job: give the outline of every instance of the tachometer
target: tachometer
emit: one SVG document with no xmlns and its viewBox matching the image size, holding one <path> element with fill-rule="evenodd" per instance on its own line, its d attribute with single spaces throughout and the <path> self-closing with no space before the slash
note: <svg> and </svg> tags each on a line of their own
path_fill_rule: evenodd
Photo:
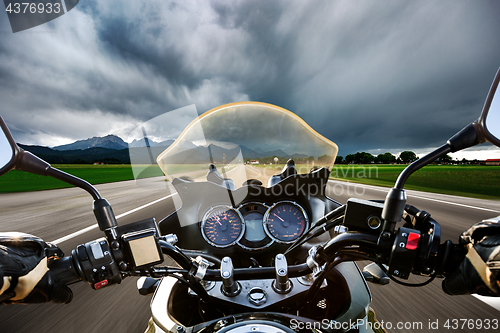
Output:
<svg viewBox="0 0 500 333">
<path fill-rule="evenodd" d="M 282 243 L 291 243 L 303 234 L 307 227 L 308 221 L 303 208 L 296 203 L 286 201 L 288 202 L 280 202 L 271 207 L 266 213 L 265 220 L 265 229 L 269 236 Z"/>
<path fill-rule="evenodd" d="M 230 246 L 236 243 L 242 236 L 244 232 L 244 225 L 240 213 L 234 209 L 228 206 L 224 206 L 216 206 L 212 208 L 204 215 L 201 226 L 202 235 L 210 245 L 221 248 Z"/>
</svg>

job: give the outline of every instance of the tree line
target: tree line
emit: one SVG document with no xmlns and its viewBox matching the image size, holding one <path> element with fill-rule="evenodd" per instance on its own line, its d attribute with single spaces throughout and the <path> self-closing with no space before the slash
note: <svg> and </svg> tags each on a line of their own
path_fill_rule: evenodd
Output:
<svg viewBox="0 0 500 333">
<path fill-rule="evenodd" d="M 408 164 L 418 160 L 417 155 L 412 151 L 404 151 L 397 157 L 389 152 L 383 154 L 373 155 L 369 153 L 365 152 L 358 152 L 354 154 L 349 154 L 344 157 L 342 156 L 337 156 L 335 164 Z M 455 160 L 447 154 L 446 155 L 436 160 L 432 163 L 441 164 L 480 164 L 480 161 L 476 160 L 468 160 L 464 158 L 461 161 Z"/>
<path fill-rule="evenodd" d="M 358 152 L 354 154 L 349 154 L 344 157 L 342 156 L 337 156 L 336 160 L 336 164 L 370 164 L 374 163 L 379 164 L 407 164 L 416 161 L 418 158 L 414 152 L 410 151 L 404 151 L 397 157 L 389 152 L 381 154 L 375 155 L 365 152 Z"/>
</svg>

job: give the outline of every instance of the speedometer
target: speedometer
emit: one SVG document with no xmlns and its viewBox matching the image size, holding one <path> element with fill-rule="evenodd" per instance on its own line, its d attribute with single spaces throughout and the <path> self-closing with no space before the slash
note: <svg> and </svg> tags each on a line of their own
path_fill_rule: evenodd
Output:
<svg viewBox="0 0 500 333">
<path fill-rule="evenodd" d="M 307 227 L 308 221 L 302 207 L 295 203 L 286 201 L 278 203 L 273 206 L 266 212 L 265 221 L 266 232 L 273 238 L 282 243 L 291 243 L 303 234 Z"/>
<path fill-rule="evenodd" d="M 244 227 L 240 213 L 231 207 L 222 205 L 220 206 L 216 206 L 212 208 L 204 215 L 201 226 L 202 234 L 204 238 L 210 245 L 221 248 L 230 246 L 236 243 L 242 236 L 244 232 Z"/>
</svg>

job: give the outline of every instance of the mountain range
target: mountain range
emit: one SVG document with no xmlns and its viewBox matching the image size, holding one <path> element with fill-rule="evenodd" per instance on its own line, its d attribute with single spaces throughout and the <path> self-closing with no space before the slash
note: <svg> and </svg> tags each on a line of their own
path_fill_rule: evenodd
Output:
<svg viewBox="0 0 500 333">
<path fill-rule="evenodd" d="M 79 150 L 77 149 L 83 150 L 96 147 L 120 150 L 121 149 L 126 149 L 130 147 L 145 147 L 146 145 L 145 140 L 147 140 L 150 147 L 154 147 L 163 146 L 167 147 L 171 145 L 175 140 L 168 140 L 160 142 L 156 142 L 152 140 L 145 139 L 139 140 L 135 139 L 130 143 L 125 142 L 124 140 L 117 136 L 112 134 L 102 137 L 93 137 L 88 139 L 75 141 L 74 143 L 63 145 L 56 146 L 51 149 L 60 151 Z"/>
<path fill-rule="evenodd" d="M 132 163 L 154 163 L 157 156 L 172 144 L 175 140 L 169 140 L 158 142 L 147 139 L 150 149 L 140 149 L 146 146 L 145 140 L 135 140 L 129 144 L 117 136 L 112 134 L 102 137 L 95 137 L 84 140 L 79 140 L 69 144 L 57 146 L 51 148 L 43 146 L 19 145 L 23 149 L 29 151 L 50 163 L 86 163 L 99 162 L 111 164 L 114 163 L 126 164 L 130 163 L 132 158 Z M 201 146 L 197 146 L 190 142 L 184 143 L 183 151 L 173 156 L 168 160 L 172 163 L 198 163 L 216 161 L 220 161 L 224 159 L 229 160 L 238 156 L 240 150 L 244 158 L 256 159 L 271 156 L 301 158 L 307 156 L 303 154 L 297 154 L 289 155 L 280 149 L 269 151 L 265 151 L 259 147 L 252 150 L 242 145 L 231 149 L 225 148 L 212 144 L 207 147 Z"/>
<path fill-rule="evenodd" d="M 119 150 L 128 148 L 128 144 L 119 137 L 111 134 L 104 137 L 94 137 L 84 140 L 79 140 L 73 143 L 64 145 L 56 146 L 51 149 L 61 151 L 78 150 L 83 150 L 96 147 L 112 149 Z"/>
</svg>

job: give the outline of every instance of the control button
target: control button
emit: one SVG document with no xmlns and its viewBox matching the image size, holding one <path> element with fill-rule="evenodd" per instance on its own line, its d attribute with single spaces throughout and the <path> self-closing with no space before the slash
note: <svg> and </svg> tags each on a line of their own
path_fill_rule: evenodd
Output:
<svg viewBox="0 0 500 333">
<path fill-rule="evenodd" d="M 95 242 L 91 244 L 90 243 L 90 247 L 92 252 L 93 257 L 97 260 L 98 259 L 100 259 L 104 257 L 104 255 L 100 244 L 96 242 Z"/>
<path fill-rule="evenodd" d="M 80 244 L 77 248 L 77 255 L 80 261 L 84 261 L 88 260 L 88 256 L 86 251 L 85 246 L 81 245 Z"/>
<path fill-rule="evenodd" d="M 249 302 L 253 304 L 258 306 L 263 304 L 267 302 L 266 294 L 262 288 L 258 287 L 254 287 L 249 291 L 248 296 Z"/>
<path fill-rule="evenodd" d="M 94 284 L 94 289 L 98 290 L 99 289 L 107 285 L 108 285 L 108 280 L 103 280 Z"/>
<path fill-rule="evenodd" d="M 406 245 L 406 249 L 410 250 L 414 250 L 417 248 L 420 237 L 420 234 L 416 233 L 409 233 L 408 238 L 407 244 Z"/>
</svg>

